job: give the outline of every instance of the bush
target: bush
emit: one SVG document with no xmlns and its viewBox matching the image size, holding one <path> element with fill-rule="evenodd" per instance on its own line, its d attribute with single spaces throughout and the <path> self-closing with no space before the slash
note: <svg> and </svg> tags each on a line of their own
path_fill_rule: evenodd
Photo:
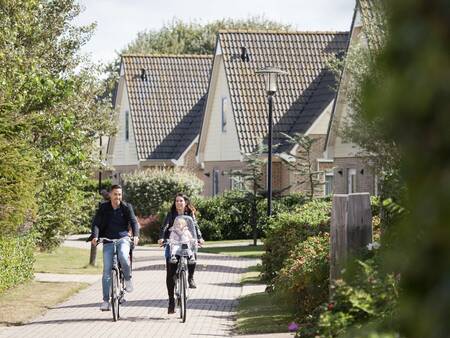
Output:
<svg viewBox="0 0 450 338">
<path fill-rule="evenodd" d="M 138 216 L 144 216 L 155 215 L 161 207 L 164 202 L 172 201 L 176 194 L 181 192 L 190 197 L 200 194 L 203 188 L 203 182 L 196 176 L 192 173 L 177 169 L 151 169 L 143 171 L 139 171 L 129 174 L 124 175 L 124 191 L 125 199 L 132 204 Z"/>
<path fill-rule="evenodd" d="M 287 304 L 299 314 L 304 315 L 312 312 L 318 306 L 327 300 L 329 291 L 329 263 L 330 235 L 327 233 L 320 233 L 319 235 L 309 237 L 304 241 L 297 245 L 286 260 L 282 269 L 274 280 L 274 290 L 282 299 L 284 304 Z"/>
<path fill-rule="evenodd" d="M 297 208 L 292 212 L 279 214 L 269 220 L 268 228 L 264 242 L 265 252 L 262 257 L 262 278 L 270 285 L 282 267 L 285 260 L 298 243 L 304 241 L 307 237 L 316 235 L 322 232 L 329 232 L 331 203 L 323 200 L 314 200 Z"/>
<path fill-rule="evenodd" d="M 24 282 L 33 278 L 33 269 L 35 244 L 33 235 L 27 234 L 29 235 L 22 235 L 17 237 L 7 236 L 9 237 L 4 236 L 0 237 L 0 293 L 11 287 Z"/>
<path fill-rule="evenodd" d="M 31 151 L 19 140 L 8 140 L 0 134 L 0 183 L 2 196 L 0 206 L 0 235 L 14 233 L 23 225 L 27 216 L 33 215 L 36 210 L 36 205 L 35 196 L 37 189 L 37 167 Z"/>
<path fill-rule="evenodd" d="M 315 315 L 310 317 L 310 322 L 304 328 L 299 330 L 298 337 L 309 338 L 318 336 L 323 337 L 373 337 L 372 332 L 387 332 L 383 337 L 395 337 L 391 333 L 396 331 L 391 322 L 395 315 L 399 291 L 398 286 L 398 279 L 391 273 L 383 272 L 377 258 L 371 258 L 364 261 L 358 260 L 348 267 L 344 279 L 336 280 L 334 287 L 334 293 L 330 302 L 317 308 Z"/>
</svg>

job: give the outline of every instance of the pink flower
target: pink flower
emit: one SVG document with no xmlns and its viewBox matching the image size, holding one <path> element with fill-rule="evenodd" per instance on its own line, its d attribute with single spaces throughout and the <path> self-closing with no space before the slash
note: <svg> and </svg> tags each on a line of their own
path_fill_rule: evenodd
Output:
<svg viewBox="0 0 450 338">
<path fill-rule="evenodd" d="M 288 330 L 291 332 L 297 331 L 299 327 L 299 325 L 297 323 L 293 322 L 291 322 L 288 326 Z"/>
</svg>

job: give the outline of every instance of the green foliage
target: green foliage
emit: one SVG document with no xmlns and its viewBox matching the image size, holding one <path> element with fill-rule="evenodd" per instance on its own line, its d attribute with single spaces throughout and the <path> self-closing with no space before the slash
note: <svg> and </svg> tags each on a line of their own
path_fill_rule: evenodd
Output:
<svg viewBox="0 0 450 338">
<path fill-rule="evenodd" d="M 450 331 L 450 304 L 448 296 L 450 292 L 450 209 L 447 204 L 450 199 L 450 135 L 447 128 L 450 124 L 449 104 L 450 90 L 449 84 L 450 65 L 449 60 L 450 46 L 447 26 L 450 19 L 448 1 L 438 0 L 431 4 L 424 0 L 395 0 L 387 2 L 389 38 L 383 52 L 376 61 L 383 79 L 382 86 L 378 86 L 369 76 L 363 88 L 365 118 L 369 121 L 380 119 L 384 120 L 383 131 L 386 138 L 397 145 L 401 153 L 400 172 L 406 185 L 402 203 L 409 213 L 393 226 L 399 234 L 393 241 L 388 263 L 401 273 L 402 292 L 400 297 L 397 321 L 402 336 L 413 338 L 420 337 L 445 337 Z"/>
<path fill-rule="evenodd" d="M 1 167 L 0 177 L 7 178 L 10 192 L 17 193 L 17 188 L 23 183 L 27 190 L 20 193 L 19 200 L 5 206 L 6 210 L 16 210 L 20 213 L 12 223 L 17 223 L 27 210 L 19 207 L 29 202 L 30 214 L 37 210 L 36 225 L 38 245 L 44 249 L 54 248 L 63 236 L 75 229 L 79 217 L 84 211 L 86 201 L 81 191 L 94 166 L 98 167 L 95 142 L 100 133 L 107 134 L 113 131 L 107 104 L 97 97 L 103 90 L 98 78 L 99 74 L 95 67 L 80 64 L 81 60 L 77 54 L 80 47 L 90 36 L 93 26 L 75 27 L 70 21 L 79 14 L 79 6 L 72 0 L 50 1 L 18 1 L 5 0 L 0 9 L 0 132 L 1 144 L 5 141 L 10 150 L 9 154 L 22 154 L 23 159 L 9 165 L 11 169 L 15 164 L 17 170 L 14 179 L 6 166 Z M 14 158 L 4 158 L 9 161 Z"/>
<path fill-rule="evenodd" d="M 149 169 L 144 171 L 139 171 L 124 175 L 124 191 L 125 199 L 132 204 L 138 216 L 144 216 L 155 215 L 163 204 L 163 203 L 172 201 L 177 193 L 183 193 L 190 197 L 198 195 L 203 190 L 203 182 L 195 175 L 187 171 L 176 169 Z"/>
<path fill-rule="evenodd" d="M 323 172 L 315 170 L 315 161 L 312 157 L 313 146 L 319 140 L 316 138 L 311 138 L 300 133 L 296 133 L 292 136 L 282 133 L 285 138 L 287 138 L 288 142 L 298 146 L 297 154 L 291 155 L 286 154 L 291 160 L 286 160 L 282 158 L 288 169 L 296 174 L 297 180 L 296 185 L 304 188 L 303 190 L 307 192 L 310 200 L 316 195 L 318 187 L 323 186 L 324 182 L 320 181 L 320 177 Z"/>
<path fill-rule="evenodd" d="M 34 237 L 30 234 L 17 236 L 0 236 L 0 293 L 13 286 L 32 279 L 33 275 L 34 254 L 35 246 Z"/>
<path fill-rule="evenodd" d="M 37 178 L 37 172 L 32 153 L 27 148 L 26 144 L 18 140 L 7 140 L 0 134 L 0 185 L 2 192 L 2 201 L 0 207 L 0 235 L 5 235 L 18 232 L 25 225 L 26 221 L 31 222 L 36 210 L 36 204 L 34 196 L 37 190 L 36 184 Z"/>
<path fill-rule="evenodd" d="M 262 277 L 268 284 L 272 284 L 274 279 L 282 267 L 285 260 L 298 243 L 303 241 L 310 237 L 329 230 L 331 207 L 331 203 L 323 200 L 313 200 L 289 212 L 279 214 L 269 220 L 266 235 L 264 242 L 266 252 L 262 258 Z"/>
<path fill-rule="evenodd" d="M 268 20 L 263 17 L 252 17 L 244 20 L 224 19 L 215 21 L 204 25 L 197 23 L 185 23 L 180 20 L 176 19 L 165 25 L 160 30 L 154 31 L 144 31 L 139 33 L 135 40 L 130 43 L 122 51 L 122 53 L 163 54 L 171 54 L 175 55 L 184 54 L 212 54 L 215 46 L 217 32 L 222 29 L 268 30 L 266 29 L 286 31 L 291 29 L 291 25 L 285 25 Z"/>
<path fill-rule="evenodd" d="M 305 324 L 304 329 L 298 332 L 299 337 L 370 337 L 372 333 L 378 332 L 390 335 L 389 332 L 396 332 L 392 326 L 392 319 L 396 314 L 396 307 L 399 293 L 398 286 L 398 281 L 393 274 L 382 272 L 377 259 L 371 258 L 364 261 L 356 261 L 353 266 L 348 267 L 349 270 L 343 280 L 337 280 L 333 286 L 334 292 L 330 302 L 319 307 L 316 311 L 314 316 L 309 316 L 310 325 Z"/>
<path fill-rule="evenodd" d="M 329 289 L 329 269 L 330 235 L 327 233 L 321 233 L 316 236 L 309 237 L 304 241 L 298 244 L 289 254 L 289 256 L 285 261 L 282 268 L 274 280 L 274 290 L 281 298 L 284 304 L 288 304 L 299 315 L 303 316 L 309 314 L 318 306 L 327 300 Z"/>
</svg>

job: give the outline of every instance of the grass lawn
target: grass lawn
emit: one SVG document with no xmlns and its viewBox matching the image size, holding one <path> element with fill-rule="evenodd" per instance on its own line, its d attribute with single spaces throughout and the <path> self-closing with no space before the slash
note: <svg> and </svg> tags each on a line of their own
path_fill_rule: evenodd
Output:
<svg viewBox="0 0 450 338">
<path fill-rule="evenodd" d="M 97 251 L 97 266 L 95 267 L 88 265 L 89 261 L 90 249 L 83 249 L 67 247 L 62 246 L 50 253 L 44 252 L 37 252 L 35 256 L 36 260 L 34 266 L 35 272 L 70 274 L 98 274 L 102 272 L 102 250 L 100 246 Z"/>
<path fill-rule="evenodd" d="M 241 279 L 241 284 L 263 284 L 263 283 L 260 278 L 261 269 L 261 265 L 259 263 L 258 265 L 252 266 L 249 267 L 247 272 L 243 274 L 242 278 Z"/>
<path fill-rule="evenodd" d="M 260 258 L 264 251 L 263 245 L 259 245 L 255 246 L 251 245 L 233 245 L 231 242 L 229 246 L 217 247 L 207 247 L 199 248 L 199 252 L 211 253 L 220 254 L 224 254 L 232 256 L 244 257 L 249 258 Z M 208 242 L 212 244 L 217 242 Z"/>
<path fill-rule="evenodd" d="M 252 334 L 273 333 L 288 332 L 288 325 L 293 319 L 293 315 L 276 304 L 276 299 L 270 294 L 263 292 L 248 295 L 241 298 L 239 303 L 235 328 L 236 334 Z"/>
<path fill-rule="evenodd" d="M 37 316 L 53 306 L 67 299 L 75 293 L 89 285 L 85 283 L 53 283 L 32 281 L 18 286 L 6 291 L 0 295 L 0 325 L 20 325 Z"/>
</svg>

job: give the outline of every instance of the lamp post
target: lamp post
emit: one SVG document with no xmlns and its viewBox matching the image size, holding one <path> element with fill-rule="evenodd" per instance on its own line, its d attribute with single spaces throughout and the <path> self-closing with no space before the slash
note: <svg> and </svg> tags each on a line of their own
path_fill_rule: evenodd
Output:
<svg viewBox="0 0 450 338">
<path fill-rule="evenodd" d="M 279 75 L 289 74 L 288 73 L 279 69 L 272 67 L 266 67 L 255 72 L 258 74 L 264 74 L 266 92 L 267 94 L 269 111 L 268 118 L 268 153 L 267 176 L 267 186 L 268 202 L 267 215 L 270 217 L 272 214 L 272 141 L 273 119 L 272 115 L 273 107 L 273 96 L 277 90 L 277 80 Z"/>
</svg>

